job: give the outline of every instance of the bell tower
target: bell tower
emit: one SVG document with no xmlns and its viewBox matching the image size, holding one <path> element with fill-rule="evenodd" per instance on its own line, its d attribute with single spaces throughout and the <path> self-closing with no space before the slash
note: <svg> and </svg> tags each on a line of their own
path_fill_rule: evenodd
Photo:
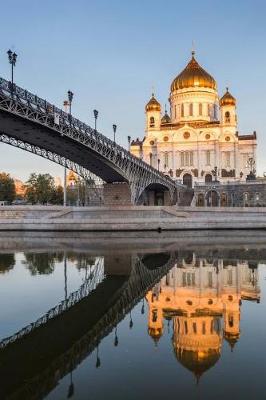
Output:
<svg viewBox="0 0 266 400">
<path fill-rule="evenodd" d="M 231 94 L 229 91 L 228 86 L 226 89 L 226 93 L 224 94 L 220 100 L 220 105 L 221 121 L 222 125 L 237 127 L 236 103 L 236 100 Z"/>
<path fill-rule="evenodd" d="M 152 97 L 146 105 L 145 109 L 146 119 L 146 131 L 149 136 L 149 133 L 153 131 L 157 131 L 160 129 L 161 113 L 161 106 L 159 102 L 155 99 L 154 93 L 152 93 Z"/>
</svg>

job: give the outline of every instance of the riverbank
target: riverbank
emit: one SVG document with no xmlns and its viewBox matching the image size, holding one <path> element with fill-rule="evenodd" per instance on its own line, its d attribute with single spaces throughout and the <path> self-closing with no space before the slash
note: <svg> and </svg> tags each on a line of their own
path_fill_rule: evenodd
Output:
<svg viewBox="0 0 266 400">
<path fill-rule="evenodd" d="M 143 206 L 87 207 L 34 206 L 4 206 L 0 208 L 0 231 L 49 231 L 76 232 L 80 231 L 89 232 L 121 232 L 154 231 L 161 232 L 166 231 L 209 230 L 250 230 L 257 229 L 266 230 L 266 208 L 215 208 L 193 207 L 147 207 Z"/>
</svg>

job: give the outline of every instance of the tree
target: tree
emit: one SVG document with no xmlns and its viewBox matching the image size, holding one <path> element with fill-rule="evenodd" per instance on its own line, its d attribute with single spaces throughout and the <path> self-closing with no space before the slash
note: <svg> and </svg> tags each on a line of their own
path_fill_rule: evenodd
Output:
<svg viewBox="0 0 266 400">
<path fill-rule="evenodd" d="M 15 255 L 12 253 L 8 254 L 1 254 L 0 261 L 0 274 L 1 274 L 5 273 L 9 271 L 14 267 L 15 263 Z"/>
<path fill-rule="evenodd" d="M 54 272 L 55 265 L 56 259 L 56 254 L 50 253 L 25 253 L 25 261 L 22 262 L 27 266 L 32 276 L 33 275 L 41 274 L 40 275 L 46 274 L 50 274 Z"/>
<path fill-rule="evenodd" d="M 63 204 L 64 193 L 63 188 L 62 186 L 55 187 L 53 195 L 50 201 L 52 204 L 56 204 L 61 205 Z"/>
<path fill-rule="evenodd" d="M 14 180 L 11 178 L 9 174 L 3 172 L 1 173 L 0 174 L 0 201 L 7 201 L 8 203 L 12 203 L 16 196 L 16 192 Z"/>
<path fill-rule="evenodd" d="M 29 179 L 26 183 L 26 191 L 25 195 L 27 200 L 33 204 L 39 203 L 44 204 L 50 202 L 53 198 L 56 190 L 55 186 L 54 179 L 50 174 L 40 174 L 32 173 L 29 178 Z"/>
</svg>

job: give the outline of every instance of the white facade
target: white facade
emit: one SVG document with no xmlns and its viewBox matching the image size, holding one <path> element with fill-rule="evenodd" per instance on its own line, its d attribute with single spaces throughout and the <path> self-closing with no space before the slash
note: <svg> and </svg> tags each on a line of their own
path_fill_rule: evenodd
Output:
<svg viewBox="0 0 266 400">
<path fill-rule="evenodd" d="M 143 140 L 132 141 L 130 149 L 132 153 L 166 174 L 181 182 L 191 186 L 198 182 L 214 180 L 215 175 L 220 182 L 245 180 L 250 171 L 249 159 L 256 161 L 256 133 L 249 135 L 239 135 L 237 130 L 236 100 L 227 90 L 223 97 L 219 98 L 215 81 L 197 62 L 192 53 L 192 58 L 184 70 L 172 82 L 169 100 L 170 104 L 170 117 L 166 111 L 162 117 L 160 105 L 153 95 L 145 108 L 146 120 L 146 134 Z"/>
</svg>

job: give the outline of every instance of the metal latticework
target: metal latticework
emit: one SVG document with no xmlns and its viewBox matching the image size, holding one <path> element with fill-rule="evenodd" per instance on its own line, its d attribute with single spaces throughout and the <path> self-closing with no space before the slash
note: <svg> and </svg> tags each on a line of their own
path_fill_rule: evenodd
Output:
<svg viewBox="0 0 266 400">
<path fill-rule="evenodd" d="M 101 163 L 121 176 L 121 180 L 129 184 L 131 191 L 131 200 L 133 204 L 137 203 L 143 191 L 150 185 L 159 185 L 169 190 L 170 197 L 173 198 L 178 185 L 183 186 L 176 183 L 169 177 L 164 175 L 160 172 L 140 159 L 134 156 L 128 151 L 89 126 L 61 110 L 55 106 L 25 90 L 5 80 L 0 77 L 0 110 L 7 112 L 14 117 L 22 118 L 41 127 L 45 135 L 45 128 L 58 134 L 63 146 L 66 139 L 71 140 L 83 146 L 86 151 L 91 151 L 91 154 L 98 156 Z M 0 126 L 1 133 L 0 140 L 4 142 L 31 152 L 58 163 L 64 165 L 73 170 L 83 177 L 92 180 L 94 179 L 90 171 L 82 165 L 82 161 L 79 163 L 72 161 L 70 157 L 63 157 L 46 149 L 44 145 L 39 147 L 27 140 L 27 137 L 17 140 L 16 135 L 4 132 Z"/>
</svg>

